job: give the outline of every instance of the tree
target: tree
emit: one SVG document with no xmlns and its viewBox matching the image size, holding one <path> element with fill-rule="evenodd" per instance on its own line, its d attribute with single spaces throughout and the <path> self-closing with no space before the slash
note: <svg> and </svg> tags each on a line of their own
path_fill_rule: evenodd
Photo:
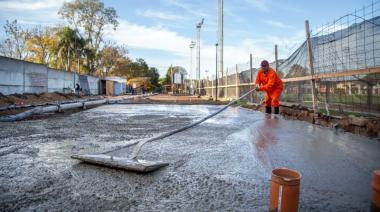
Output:
<svg viewBox="0 0 380 212">
<path fill-rule="evenodd" d="M 166 73 L 165 78 L 162 82 L 165 84 L 173 83 L 172 82 L 172 77 L 173 73 L 179 72 L 183 74 L 186 74 L 187 73 L 185 69 L 183 67 L 179 66 L 175 66 L 173 67 L 169 67 Z"/>
<path fill-rule="evenodd" d="M 27 41 L 27 49 L 30 53 L 28 60 L 32 61 L 32 62 L 44 64 L 48 65 L 50 61 L 52 55 L 54 51 L 55 43 L 54 29 L 52 28 L 47 27 L 43 28 L 40 26 L 36 26 L 36 27 L 32 29 L 30 37 Z"/>
<path fill-rule="evenodd" d="M 30 32 L 27 30 L 23 29 L 17 24 L 17 20 L 13 20 L 12 22 L 6 20 L 6 24 L 4 26 L 5 33 L 6 37 L 6 39 L 2 40 L 0 44 L 0 54 L 1 54 L 7 57 L 10 57 L 24 60 L 28 56 L 27 45 L 27 41 L 30 37 Z"/>
<path fill-rule="evenodd" d="M 68 27 L 64 27 L 58 31 L 56 35 L 58 40 L 56 49 L 56 53 L 61 60 L 62 65 L 63 63 L 64 65 L 66 60 L 66 70 L 70 72 L 71 65 L 71 61 L 75 58 L 76 54 L 78 56 L 78 50 L 83 48 L 83 47 L 79 45 L 83 45 L 84 43 L 83 39 L 79 37 L 75 31 Z"/>
<path fill-rule="evenodd" d="M 96 0 L 75 0 L 72 2 L 65 2 L 62 7 L 57 14 L 60 14 L 62 18 L 67 20 L 75 29 L 81 28 L 84 32 L 88 41 L 88 48 L 97 56 L 99 50 L 100 44 L 103 40 L 104 29 L 107 25 L 111 25 L 115 31 L 118 24 L 116 10 L 111 7 L 105 7 L 103 2 Z M 89 64 L 88 65 L 91 72 L 94 72 L 96 68 L 95 60 L 88 60 Z"/>
<path fill-rule="evenodd" d="M 150 77 L 150 81 L 152 85 L 157 86 L 159 86 L 159 74 L 158 69 L 154 67 L 150 67 L 148 71 L 148 72 L 147 76 Z"/>
<path fill-rule="evenodd" d="M 292 65 L 288 73 L 285 77 L 285 78 L 289 78 L 298 77 L 306 76 L 306 69 L 300 65 L 299 64 L 295 64 L 293 65 Z"/>
<path fill-rule="evenodd" d="M 118 46 L 114 43 L 109 42 L 109 43 L 106 44 L 100 52 L 99 54 L 100 58 L 100 67 L 104 68 L 106 76 L 107 74 L 108 76 L 108 72 L 116 66 L 118 60 L 123 59 L 123 57 L 126 57 L 126 55 L 128 52 L 125 46 Z"/>
<path fill-rule="evenodd" d="M 126 79 L 130 79 L 133 78 L 130 71 L 131 69 L 131 65 L 132 61 L 127 57 L 122 57 L 117 60 L 114 68 L 112 69 L 111 74 L 117 76 L 124 76 L 128 78 Z"/>
</svg>

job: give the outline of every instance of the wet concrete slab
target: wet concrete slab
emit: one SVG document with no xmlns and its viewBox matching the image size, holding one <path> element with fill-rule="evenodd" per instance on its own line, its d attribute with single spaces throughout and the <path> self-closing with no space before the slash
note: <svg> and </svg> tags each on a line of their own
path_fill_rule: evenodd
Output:
<svg viewBox="0 0 380 212">
<path fill-rule="evenodd" d="M 300 206 L 301 211 L 347 211 L 368 210 L 370 205 L 370 183 L 372 170 L 380 168 L 380 141 L 316 126 L 300 121 L 286 120 L 280 117 L 268 116 L 262 113 L 241 108 L 231 108 L 196 127 L 164 139 L 146 144 L 139 155 L 140 159 L 168 161 L 170 165 L 156 172 L 145 174 L 138 174 L 80 163 L 70 158 L 70 154 L 96 153 L 117 149 L 128 143 L 151 137 L 190 123 L 220 108 L 220 106 L 202 105 L 107 105 L 59 118 L 8 123 L 0 123 L 0 211 L 29 210 L 96 210 L 165 211 L 169 210 L 186 211 L 267 211 L 269 200 L 269 182 L 271 171 L 274 167 L 286 167 L 298 170 L 302 174 Z M 128 157 L 131 153 L 132 147 L 112 151 L 110 155 Z"/>
</svg>

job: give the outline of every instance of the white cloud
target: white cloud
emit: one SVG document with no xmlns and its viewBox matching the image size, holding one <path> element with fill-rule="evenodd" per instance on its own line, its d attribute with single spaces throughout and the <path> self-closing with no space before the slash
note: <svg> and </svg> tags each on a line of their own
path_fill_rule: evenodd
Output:
<svg viewBox="0 0 380 212">
<path fill-rule="evenodd" d="M 255 8 L 265 12 L 269 11 L 268 0 L 245 0 L 248 4 Z"/>
<path fill-rule="evenodd" d="M 116 40 L 118 43 L 128 45 L 131 49 L 135 48 L 155 50 L 160 50 L 164 52 L 167 52 L 168 58 L 164 60 L 159 60 L 153 56 L 151 58 L 147 57 L 145 58 L 150 66 L 158 67 L 162 75 L 170 64 L 183 66 L 189 71 L 190 63 L 190 51 L 189 46 L 191 38 L 178 35 L 177 33 L 164 28 L 155 26 L 151 27 L 130 23 L 124 20 L 119 20 L 120 24 L 117 31 L 107 30 L 107 37 Z M 224 61 L 225 67 L 233 67 L 238 63 L 246 63 L 249 59 L 249 54 L 252 53 L 256 58 L 261 59 L 265 58 L 269 60 L 273 60 L 273 45 L 274 38 L 270 38 L 269 40 L 258 40 L 246 39 L 236 43 L 233 45 L 225 45 L 224 50 Z M 201 42 L 201 64 L 202 76 L 204 76 L 204 70 L 209 70 L 211 74 L 215 72 L 215 46 Z M 195 77 L 195 73 L 196 62 L 195 49 L 193 50 L 193 71 L 192 76 Z M 133 49 L 130 53 L 133 55 Z M 280 40 L 280 38 L 275 39 Z"/>
<path fill-rule="evenodd" d="M 4 1 L 0 1 L 0 6 L 1 10 L 23 11 L 27 10 L 38 10 L 56 8 L 60 7 L 63 4 L 64 0 L 25 0 L 21 1 L 7 0 L 2 0 Z"/>
<path fill-rule="evenodd" d="M 279 21 L 269 20 L 267 20 L 263 21 L 267 24 L 268 24 L 275 27 L 282 28 L 292 28 L 292 26 L 291 26 Z"/>
<path fill-rule="evenodd" d="M 119 42 L 127 44 L 129 46 L 138 48 L 160 50 L 169 51 L 178 55 L 183 54 L 187 49 L 190 39 L 179 35 L 176 32 L 170 31 L 164 28 L 155 26 L 156 27 L 149 27 L 141 25 L 134 24 L 124 20 L 119 20 L 120 24 L 117 31 L 107 30 L 107 36 L 112 39 L 114 39 Z"/>
<path fill-rule="evenodd" d="M 209 17 L 209 13 L 201 10 L 193 5 L 194 4 L 185 3 L 185 1 L 179 0 L 161 0 L 163 3 L 169 6 L 174 6 L 180 8 L 188 13 L 193 15 L 197 17 Z"/>
<path fill-rule="evenodd" d="M 37 24 L 45 25 L 56 24 L 62 22 L 62 20 L 57 13 L 59 9 L 65 1 L 67 2 L 68 0 L 24 0 L 20 1 L 6 0 L 0 0 L 0 16 L 6 19 L 10 20 L 17 19 L 19 23 L 36 25 Z"/>
<path fill-rule="evenodd" d="M 142 57 L 147 61 L 150 66 L 154 66 L 159 68 L 162 75 L 171 64 L 184 66 L 188 71 L 190 66 L 190 52 L 189 45 L 192 38 L 181 35 L 173 31 L 161 26 L 154 26 L 140 25 L 120 19 L 120 24 L 117 31 L 106 30 L 106 39 L 112 39 L 120 43 L 128 46 L 131 50 L 130 55 L 134 58 Z M 254 66 L 257 66 L 260 60 L 264 58 L 272 61 L 274 57 L 274 44 L 279 44 L 280 58 L 287 57 L 291 46 L 295 47 L 304 40 L 304 31 L 301 32 L 287 38 L 286 37 L 266 36 L 260 39 L 254 38 L 238 40 L 231 40 L 231 44 L 225 39 L 224 54 L 224 67 L 233 67 L 237 64 L 246 63 L 249 61 L 249 54 L 253 52 L 254 60 Z M 57 13 L 64 0 L 49 0 L 19 1 L 16 3 L 10 0 L 0 1 L 0 10 L 1 16 L 11 19 L 17 18 L 20 23 L 31 24 L 40 24 L 57 23 L 62 22 Z M 215 48 L 214 44 L 206 43 L 202 42 L 201 57 L 201 69 L 204 77 L 204 70 L 208 70 L 211 77 L 215 72 Z M 203 12 L 195 7 L 197 6 L 184 3 L 184 1 L 170 0 L 162 0 L 179 8 L 184 10 L 191 19 L 198 19 Z M 176 14 L 158 13 L 155 11 L 148 10 L 139 12 L 147 17 L 154 17 L 167 20 L 175 18 Z M 151 54 L 137 55 L 132 51 L 135 49 L 152 50 L 153 53 L 159 51 L 160 57 Z M 206 19 L 204 30 L 211 30 L 216 31 L 216 21 L 210 20 Z M 258 7 L 265 9 L 267 5 L 266 1 L 262 0 L 251 1 Z M 196 58 L 194 48 L 193 63 L 193 71 L 192 76 L 195 77 Z M 30 7 L 26 2 L 32 3 Z M 26 7 L 35 9 L 27 9 L 23 10 Z M 250 35 L 242 36 L 248 38 Z"/>
<path fill-rule="evenodd" d="M 157 18 L 167 20 L 177 20 L 182 19 L 181 17 L 176 15 L 165 12 L 166 13 L 158 11 L 148 10 L 140 11 L 142 10 L 137 10 L 136 13 L 141 16 L 152 18 Z"/>
</svg>

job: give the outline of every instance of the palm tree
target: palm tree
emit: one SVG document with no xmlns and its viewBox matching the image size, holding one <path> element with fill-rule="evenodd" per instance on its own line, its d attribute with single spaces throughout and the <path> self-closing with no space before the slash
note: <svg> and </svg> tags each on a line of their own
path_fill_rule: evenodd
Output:
<svg viewBox="0 0 380 212">
<path fill-rule="evenodd" d="M 79 44 L 80 37 L 79 39 L 79 37 L 75 31 L 68 27 L 64 27 L 58 31 L 56 35 L 58 39 L 57 47 L 56 52 L 57 55 L 60 59 L 62 64 L 66 63 L 63 61 L 67 61 L 66 66 L 66 71 L 70 71 L 71 63 L 72 58 L 76 55 L 77 43 Z"/>
</svg>

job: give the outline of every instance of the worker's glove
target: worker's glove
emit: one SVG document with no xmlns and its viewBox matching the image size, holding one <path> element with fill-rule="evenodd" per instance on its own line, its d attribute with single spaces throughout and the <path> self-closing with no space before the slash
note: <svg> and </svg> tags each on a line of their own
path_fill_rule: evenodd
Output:
<svg viewBox="0 0 380 212">
<path fill-rule="evenodd" d="M 260 91 L 260 86 L 259 85 L 255 85 L 255 91 L 258 91 L 256 92 Z"/>
</svg>

